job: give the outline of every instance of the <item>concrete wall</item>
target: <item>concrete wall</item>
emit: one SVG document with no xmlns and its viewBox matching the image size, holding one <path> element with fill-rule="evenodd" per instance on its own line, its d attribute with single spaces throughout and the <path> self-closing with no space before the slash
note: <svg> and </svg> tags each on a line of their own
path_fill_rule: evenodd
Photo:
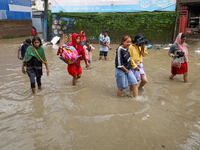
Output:
<svg viewBox="0 0 200 150">
<path fill-rule="evenodd" d="M 26 36 L 31 36 L 32 34 L 32 20 L 0 20 L 0 36 L 4 37 L 2 38 L 10 37 L 15 36 L 13 37 Z"/>
<path fill-rule="evenodd" d="M 40 0 L 31 0 L 33 5 L 32 6 L 32 11 L 44 11 L 44 1 Z M 51 10 L 51 0 L 48 0 L 48 10 Z M 33 1 L 34 1 L 35 2 L 33 2 Z"/>
</svg>

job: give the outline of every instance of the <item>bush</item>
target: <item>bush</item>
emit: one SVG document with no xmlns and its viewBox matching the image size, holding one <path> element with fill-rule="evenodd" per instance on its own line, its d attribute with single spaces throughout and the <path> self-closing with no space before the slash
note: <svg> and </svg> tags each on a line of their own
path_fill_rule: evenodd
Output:
<svg viewBox="0 0 200 150">
<path fill-rule="evenodd" d="M 81 29 L 85 31 L 88 38 L 93 38 L 98 39 L 99 34 L 101 33 L 102 29 L 107 29 L 112 43 L 118 43 L 124 35 L 128 35 L 133 38 L 138 33 L 140 33 L 147 37 L 150 42 L 170 42 L 172 41 L 175 22 L 176 16 L 176 12 L 155 12 L 133 13 L 105 13 L 101 14 L 97 13 L 65 13 L 61 12 L 56 14 L 51 14 L 56 15 L 58 20 L 62 20 L 62 18 L 67 18 L 69 19 L 68 23 L 66 20 L 64 21 L 69 29 L 64 32 L 72 32 L 80 33 Z"/>
</svg>

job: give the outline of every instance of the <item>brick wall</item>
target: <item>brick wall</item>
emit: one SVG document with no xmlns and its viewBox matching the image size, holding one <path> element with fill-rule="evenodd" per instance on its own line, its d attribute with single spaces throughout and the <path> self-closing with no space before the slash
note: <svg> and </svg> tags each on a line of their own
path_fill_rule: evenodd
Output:
<svg viewBox="0 0 200 150">
<path fill-rule="evenodd" d="M 4 38 L 9 37 L 15 36 L 13 37 L 27 36 L 32 35 L 32 20 L 0 20 L 0 36 Z"/>
</svg>

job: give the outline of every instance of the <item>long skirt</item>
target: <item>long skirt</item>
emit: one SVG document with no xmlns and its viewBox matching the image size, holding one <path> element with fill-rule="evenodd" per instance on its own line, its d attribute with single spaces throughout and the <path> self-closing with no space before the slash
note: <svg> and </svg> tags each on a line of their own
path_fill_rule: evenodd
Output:
<svg viewBox="0 0 200 150">
<path fill-rule="evenodd" d="M 180 74 L 184 74 L 184 73 L 188 72 L 188 65 L 186 61 L 185 63 L 181 63 L 181 67 L 179 68 L 175 67 L 171 67 L 171 72 L 173 75 Z"/>
<path fill-rule="evenodd" d="M 76 65 L 72 64 L 73 65 L 68 64 L 68 69 L 67 67 L 68 72 L 71 76 L 75 76 L 82 73 L 82 69 L 80 65 Z"/>
</svg>

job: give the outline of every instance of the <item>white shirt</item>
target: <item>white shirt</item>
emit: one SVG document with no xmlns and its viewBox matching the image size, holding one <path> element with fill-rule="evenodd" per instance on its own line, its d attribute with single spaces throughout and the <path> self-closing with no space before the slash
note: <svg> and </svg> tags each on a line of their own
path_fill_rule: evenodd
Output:
<svg viewBox="0 0 200 150">
<path fill-rule="evenodd" d="M 100 47 L 100 51 L 107 52 L 108 51 L 108 47 L 105 45 L 101 45 Z M 107 36 L 104 38 L 107 44 L 110 44 L 110 40 L 109 36 Z"/>
</svg>

